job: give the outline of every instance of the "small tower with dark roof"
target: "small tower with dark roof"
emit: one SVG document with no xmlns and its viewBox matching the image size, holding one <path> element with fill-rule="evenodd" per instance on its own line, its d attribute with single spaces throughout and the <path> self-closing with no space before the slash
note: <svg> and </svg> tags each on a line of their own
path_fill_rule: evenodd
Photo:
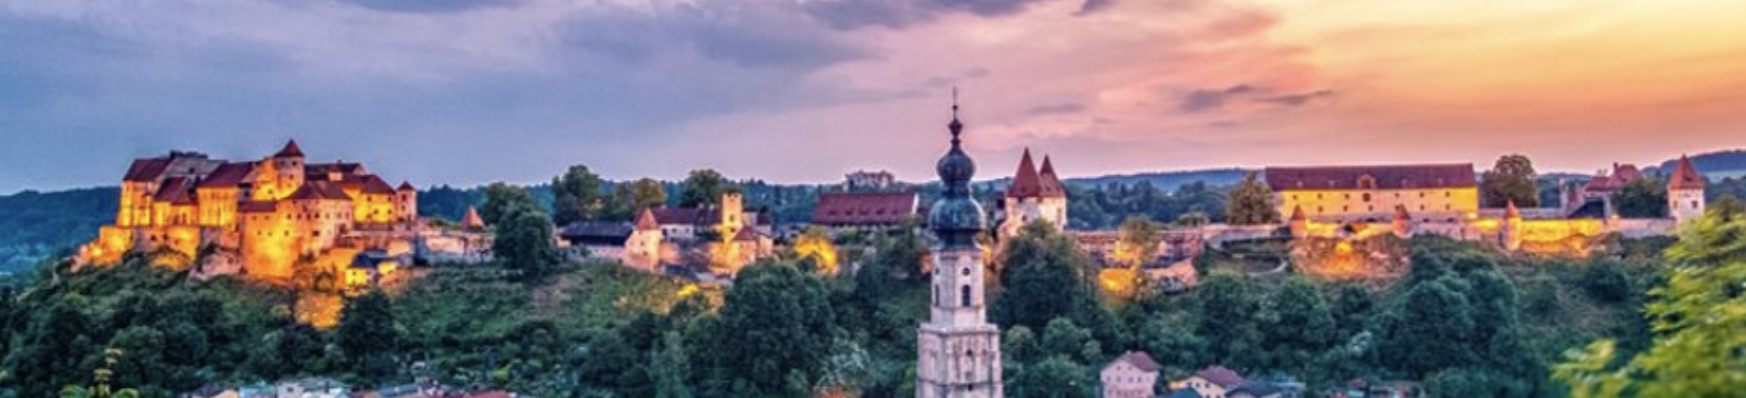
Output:
<svg viewBox="0 0 1746 398">
<path fill-rule="evenodd" d="M 1688 157 L 1682 155 L 1669 179 L 1667 190 L 1669 216 L 1675 219 L 1677 223 L 1682 225 L 1691 220 L 1700 217 L 1705 213 L 1706 203 L 1704 194 L 1706 181 L 1702 174 L 1697 171 Z"/>
<path fill-rule="evenodd" d="M 985 217 L 981 206 L 973 197 L 969 184 L 975 173 L 975 163 L 963 150 L 961 144 L 962 124 L 957 118 L 957 106 L 954 99 L 952 123 L 948 124 L 952 137 L 950 150 L 937 162 L 937 170 L 945 192 L 933 206 L 928 218 L 928 226 L 938 239 L 931 251 L 932 261 L 930 319 L 918 328 L 918 361 L 916 369 L 916 398 L 1003 398 L 1003 386 L 999 328 L 986 320 L 984 250 L 974 237 L 985 228 Z"/>
</svg>

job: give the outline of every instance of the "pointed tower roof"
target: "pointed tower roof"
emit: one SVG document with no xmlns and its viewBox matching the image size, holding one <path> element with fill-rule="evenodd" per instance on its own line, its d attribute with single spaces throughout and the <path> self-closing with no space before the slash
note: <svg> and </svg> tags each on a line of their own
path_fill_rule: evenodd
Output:
<svg viewBox="0 0 1746 398">
<path fill-rule="evenodd" d="M 1050 156 L 1045 155 L 1039 175 L 1040 179 L 1040 196 L 1047 197 L 1066 197 L 1066 188 L 1059 178 L 1054 169 Z"/>
<path fill-rule="evenodd" d="M 1300 204 L 1300 206 L 1295 206 L 1291 215 L 1290 220 L 1294 222 L 1299 221 L 1307 221 L 1308 219 L 1303 209 Z"/>
<path fill-rule="evenodd" d="M 1406 221 L 1410 221 L 1411 217 L 1404 205 L 1395 206 L 1394 220 Z"/>
<path fill-rule="evenodd" d="M 1513 200 L 1508 202 L 1506 210 L 1505 217 L 1509 219 L 1516 219 L 1521 218 L 1521 214 L 1518 208 Z"/>
<path fill-rule="evenodd" d="M 402 184 L 400 184 L 396 190 L 404 192 L 405 191 L 416 191 L 416 188 L 408 182 L 403 180 Z"/>
<path fill-rule="evenodd" d="M 646 231 L 656 230 L 659 229 L 659 224 L 651 209 L 644 209 L 639 215 L 636 221 L 635 226 L 637 230 Z"/>
<path fill-rule="evenodd" d="M 485 229 L 485 224 L 477 212 L 475 208 L 470 207 L 461 222 L 461 226 L 465 229 Z"/>
<path fill-rule="evenodd" d="M 298 158 L 306 156 L 293 138 L 277 153 L 273 156 L 276 158 L 299 157 Z"/>
<path fill-rule="evenodd" d="M 1669 180 L 1668 190 L 1703 190 L 1706 182 L 1704 178 L 1695 168 L 1688 157 L 1683 154 Z"/>
<path fill-rule="evenodd" d="M 1035 166 L 1030 150 L 1026 147 L 1012 182 L 1007 191 L 1006 196 L 1010 198 L 1027 198 L 1040 196 L 1042 192 L 1041 178 Z"/>
</svg>

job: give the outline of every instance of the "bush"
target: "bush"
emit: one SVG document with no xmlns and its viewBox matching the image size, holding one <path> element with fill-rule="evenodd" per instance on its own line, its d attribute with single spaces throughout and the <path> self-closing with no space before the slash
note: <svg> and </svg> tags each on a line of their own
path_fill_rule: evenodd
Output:
<svg viewBox="0 0 1746 398">
<path fill-rule="evenodd" d="M 1598 261 L 1588 267 L 1582 276 L 1582 286 L 1594 299 L 1610 302 L 1619 302 L 1628 298 L 1633 293 L 1631 282 L 1622 265 L 1614 261 Z"/>
</svg>

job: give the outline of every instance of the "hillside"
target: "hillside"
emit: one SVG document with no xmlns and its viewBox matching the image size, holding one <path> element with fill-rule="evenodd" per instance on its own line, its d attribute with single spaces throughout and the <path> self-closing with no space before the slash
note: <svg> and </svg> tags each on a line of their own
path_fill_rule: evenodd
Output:
<svg viewBox="0 0 1746 398">
<path fill-rule="evenodd" d="M 1691 160 L 1696 168 L 1712 180 L 1718 180 L 1724 178 L 1746 176 L 1746 150 L 1735 149 L 1701 154 L 1691 156 Z M 1665 161 L 1647 171 L 1657 175 L 1663 174 L 1661 170 L 1673 170 L 1678 158 Z"/>
<path fill-rule="evenodd" d="M 99 226 L 112 221 L 118 209 L 119 190 L 113 187 L 102 187 L 45 193 L 27 191 L 7 196 L 0 196 L 0 214 L 7 214 L 0 218 L 0 273 L 12 272 L 29 267 L 41 259 L 94 238 Z"/>
</svg>

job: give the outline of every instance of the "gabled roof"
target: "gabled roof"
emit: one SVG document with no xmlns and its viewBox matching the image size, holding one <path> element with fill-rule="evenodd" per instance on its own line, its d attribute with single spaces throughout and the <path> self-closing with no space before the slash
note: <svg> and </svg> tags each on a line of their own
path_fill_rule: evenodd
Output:
<svg viewBox="0 0 1746 398">
<path fill-rule="evenodd" d="M 908 218 L 916 216 L 919 204 L 918 195 L 914 192 L 864 192 L 862 193 L 825 193 L 820 195 L 812 220 L 814 224 L 834 226 L 892 225 L 903 223 Z"/>
<path fill-rule="evenodd" d="M 1144 352 L 1129 351 L 1120 357 L 1112 364 L 1125 362 L 1137 369 L 1147 372 L 1157 372 L 1162 368 L 1154 359 Z"/>
<path fill-rule="evenodd" d="M 276 211 L 276 202 L 266 201 L 248 201 L 239 204 L 238 211 L 242 213 L 271 213 Z"/>
<path fill-rule="evenodd" d="M 1701 190 L 1705 188 L 1705 179 L 1694 167 L 1688 157 L 1682 155 L 1672 175 L 1670 176 L 1668 190 Z"/>
<path fill-rule="evenodd" d="M 384 180 L 378 176 L 374 175 L 369 175 L 363 178 L 363 192 L 367 194 L 392 195 L 396 193 L 395 189 Z"/>
<path fill-rule="evenodd" d="M 219 166 L 203 180 L 198 183 L 196 187 L 203 188 L 235 188 L 248 179 L 254 168 L 254 163 L 226 163 Z"/>
<path fill-rule="evenodd" d="M 1229 388 L 1238 385 L 1243 384 L 1246 380 L 1236 372 L 1222 366 L 1212 366 L 1195 373 L 1195 375 L 1212 383 L 1222 387 Z"/>
<path fill-rule="evenodd" d="M 338 185 L 327 181 L 306 181 L 302 186 L 286 198 L 288 200 L 353 200 Z"/>
<path fill-rule="evenodd" d="M 148 182 L 157 181 L 163 175 L 170 163 L 170 159 L 164 158 L 150 158 L 148 159 L 137 159 L 131 164 L 127 173 L 124 177 L 124 181 L 131 182 Z"/>
<path fill-rule="evenodd" d="M 1041 196 L 1042 190 L 1041 178 L 1033 162 L 1030 150 L 1026 148 L 1012 182 L 1006 193 L 1007 198 L 1029 198 Z"/>
<path fill-rule="evenodd" d="M 363 169 L 362 165 L 358 163 L 354 163 L 334 162 L 336 163 L 305 164 L 305 173 L 312 175 L 323 175 L 332 172 L 336 172 L 346 175 L 360 174 Z"/>
<path fill-rule="evenodd" d="M 755 241 L 764 236 L 754 228 L 746 227 L 739 230 L 735 237 L 735 241 Z"/>
<path fill-rule="evenodd" d="M 652 210 L 656 221 L 661 225 L 686 225 L 705 226 L 718 224 L 721 218 L 719 210 L 713 209 L 685 208 L 661 208 Z"/>
<path fill-rule="evenodd" d="M 294 139 L 291 139 L 278 153 L 274 154 L 274 158 L 299 157 L 305 157 L 303 152 Z"/>
<path fill-rule="evenodd" d="M 1059 178 L 1053 167 L 1051 157 L 1046 154 L 1039 174 L 1040 180 L 1040 196 L 1045 197 L 1066 197 L 1066 188 Z"/>
<path fill-rule="evenodd" d="M 161 202 L 168 202 L 174 205 L 189 205 L 196 204 L 195 197 L 189 193 L 193 186 L 191 179 L 184 177 L 173 177 L 165 180 L 159 188 L 154 197 L 154 201 Z"/>
<path fill-rule="evenodd" d="M 1641 172 L 1634 164 L 1624 164 L 1614 163 L 1612 173 L 1607 173 L 1599 174 L 1592 178 L 1585 186 L 1585 190 L 1604 192 L 1613 191 L 1621 188 L 1628 183 L 1644 176 Z"/>
<path fill-rule="evenodd" d="M 639 215 L 635 223 L 635 228 L 638 230 L 649 231 L 659 229 L 659 223 L 657 222 L 653 213 L 650 209 L 644 209 Z"/>
<path fill-rule="evenodd" d="M 1470 188 L 1477 187 L 1477 180 L 1472 164 L 1460 164 L 1379 165 L 1359 166 L 1307 167 L 1267 167 L 1264 172 L 1267 183 L 1274 191 L 1302 190 L 1411 189 Z"/>
</svg>

